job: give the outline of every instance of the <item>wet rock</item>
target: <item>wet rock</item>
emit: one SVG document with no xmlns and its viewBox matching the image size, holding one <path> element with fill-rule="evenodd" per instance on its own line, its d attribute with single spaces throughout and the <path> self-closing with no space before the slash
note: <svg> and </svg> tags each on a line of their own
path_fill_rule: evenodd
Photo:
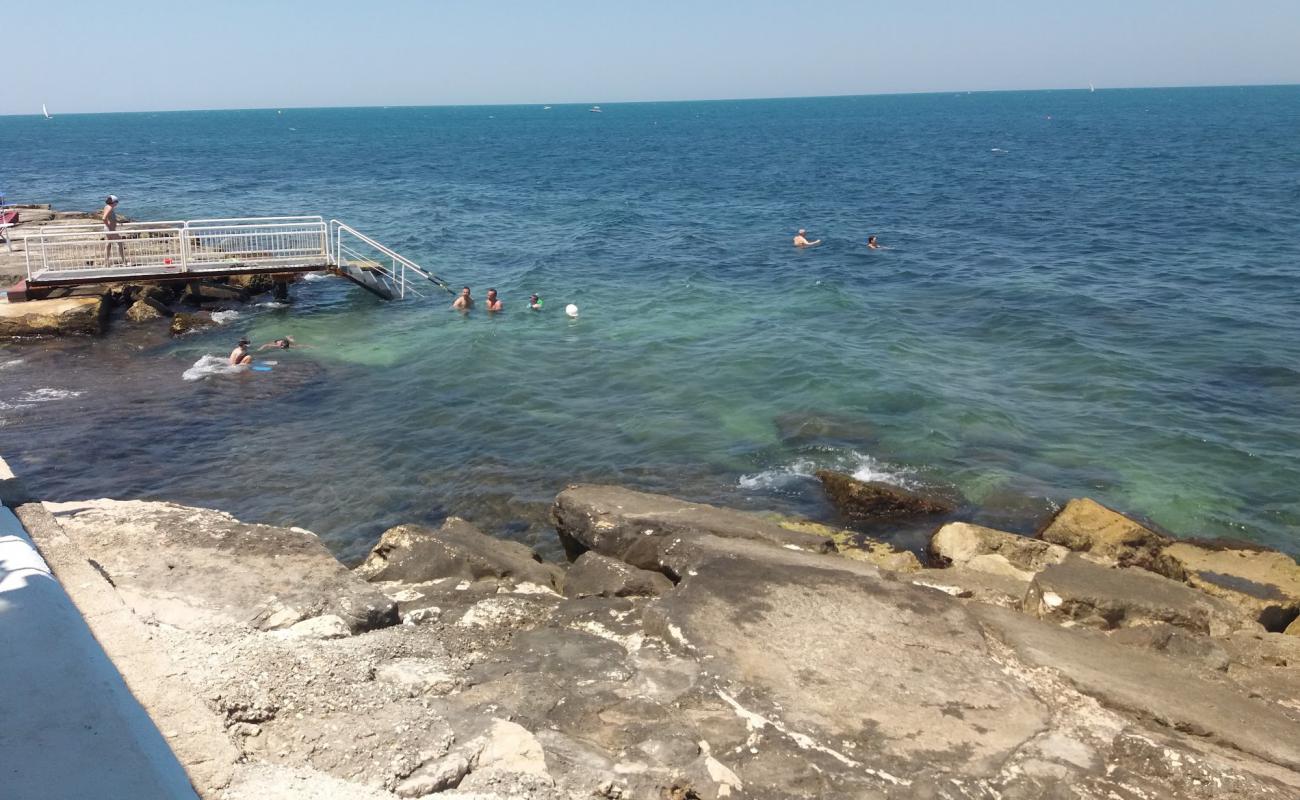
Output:
<svg viewBox="0 0 1300 800">
<path fill-rule="evenodd" d="M 657 596 L 673 588 L 672 582 L 661 573 L 636 568 L 617 560 L 590 551 L 581 555 L 566 573 L 563 588 L 566 597 L 574 598 L 598 596 L 604 597 Z"/>
<path fill-rule="evenodd" d="M 268 274 L 245 274 L 228 276 L 225 281 L 230 287 L 244 290 L 250 297 L 271 292 L 275 286 L 275 276 Z"/>
<path fill-rule="evenodd" d="M 923 569 L 908 575 L 906 579 L 914 585 L 939 591 L 955 597 L 1017 610 L 1023 609 L 1024 599 L 1030 584 L 1030 577 L 1020 577 L 1029 573 L 1005 574 L 977 570 L 964 566 L 955 566 L 942 569 Z"/>
<path fill-rule="evenodd" d="M 984 557 L 997 555 L 1007 564 L 1023 572 L 1032 573 L 1063 560 L 1069 552 L 1066 548 L 1048 542 L 963 522 L 954 522 L 943 526 L 932 536 L 928 550 L 930 556 L 940 563 L 979 569 L 998 562 Z M 1004 570 L 994 567 L 990 571 L 1006 573 Z"/>
<path fill-rule="evenodd" d="M 108 305 L 101 296 L 88 297 L 73 297 L 12 303 L 5 301 L 0 303 L 0 336 L 11 337 L 47 335 L 97 335 L 103 332 Z"/>
<path fill-rule="evenodd" d="M 1043 619 L 1106 629 L 1165 623 L 1203 634 L 1223 635 L 1253 625 L 1238 609 L 1219 599 L 1207 596 L 1183 584 L 1137 568 L 1108 567 L 1073 554 L 1061 563 L 1049 566 L 1034 578 L 1025 599 L 1025 610 Z"/>
<path fill-rule="evenodd" d="M 914 572 L 923 568 L 921 562 L 912 551 L 901 550 L 889 543 L 870 538 L 858 532 L 836 528 L 823 524 L 776 514 L 767 515 L 783 527 L 792 530 L 830 538 L 839 554 L 847 558 L 864 561 L 894 572 Z"/>
<path fill-rule="evenodd" d="M 214 324 L 210 315 L 206 312 L 189 313 L 185 312 L 180 312 L 173 315 L 170 326 L 170 333 L 173 337 L 208 328 Z"/>
<path fill-rule="evenodd" d="M 634 548 L 655 548 L 655 543 L 644 540 L 673 536 L 713 535 L 718 537 L 755 540 L 778 546 L 789 546 L 816 552 L 832 552 L 835 545 L 827 538 L 789 530 L 774 522 L 755 515 L 700 503 L 692 503 L 667 496 L 644 493 L 615 486 L 578 485 L 567 488 L 557 496 L 552 513 L 562 544 L 571 560 L 590 550 L 645 568 L 654 558 L 642 559 L 630 554 Z"/>
<path fill-rule="evenodd" d="M 1292 557 L 1280 552 L 1258 549 L 1217 548 L 1208 543 L 1177 542 L 1163 548 L 1164 564 L 1175 566 L 1173 577 L 1182 576 L 1188 584 L 1204 592 L 1234 604 L 1259 621 L 1267 630 L 1276 632 L 1286 630 L 1300 615 L 1300 567 Z"/>
<path fill-rule="evenodd" d="M 214 624 L 251 625 L 263 630 L 289 628 L 306 619 L 331 614 L 343 620 L 350 631 L 359 632 L 399 623 L 396 605 L 337 561 L 316 536 L 304 530 L 243 523 L 225 513 L 156 502 L 93 500 L 46 505 L 80 547 L 108 573 L 137 615 L 183 629 L 197 629 Z"/>
<path fill-rule="evenodd" d="M 952 501 L 932 494 L 925 494 L 878 481 L 861 481 L 849 475 L 829 470 L 817 470 L 816 477 L 821 481 L 830 501 L 843 516 L 854 522 L 862 523 L 918 516 L 935 515 L 952 513 L 956 506 Z"/>
<path fill-rule="evenodd" d="M 240 287 L 214 283 L 189 284 L 183 299 L 187 302 L 198 304 L 216 301 L 233 301 L 246 302 L 249 296 L 248 291 Z"/>
<path fill-rule="evenodd" d="M 169 317 L 172 313 L 167 307 L 147 298 L 142 297 L 134 302 L 127 311 L 126 315 L 129 320 L 136 323 L 152 321 Z"/>
<path fill-rule="evenodd" d="M 560 571 L 553 565 L 545 564 L 525 545 L 488 536 L 466 521 L 452 516 L 438 530 L 416 525 L 401 525 L 386 531 L 363 563 L 355 569 L 357 574 L 371 581 L 398 582 L 415 584 L 443 578 L 459 578 L 472 581 L 487 578 L 503 579 L 515 583 L 531 583 L 555 590 L 560 582 Z"/>
<path fill-rule="evenodd" d="M 1293 770 L 1300 766 L 1300 724 L 1280 706 L 1253 698 L 1218 679 L 1217 672 L 1211 677 L 1162 654 L 1128 647 L 1108 640 L 1102 633 L 1049 625 L 1026 615 L 974 603 L 966 608 L 981 622 L 986 632 L 1011 648 L 1020 659 L 1033 666 L 1052 668 L 1070 680 L 1080 691 L 1097 699 L 1105 706 L 1124 711 L 1176 731 L 1207 739 Z"/>
<path fill-rule="evenodd" d="M 1160 555 L 1169 540 L 1125 516 L 1090 499 L 1071 499 L 1041 533 L 1039 538 L 1120 566 L 1134 566 L 1150 569 L 1175 580 L 1181 580 L 1178 567 Z"/>
</svg>

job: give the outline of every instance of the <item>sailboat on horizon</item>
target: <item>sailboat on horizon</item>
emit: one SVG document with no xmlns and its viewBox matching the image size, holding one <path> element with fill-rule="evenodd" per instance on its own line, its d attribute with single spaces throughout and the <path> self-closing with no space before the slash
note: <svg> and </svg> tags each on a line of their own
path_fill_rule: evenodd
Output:
<svg viewBox="0 0 1300 800">
<path fill-rule="evenodd" d="M 42 103 L 42 113 L 45 119 L 53 119 L 52 115 L 49 113 L 45 103 Z"/>
<path fill-rule="evenodd" d="M 1095 87 L 1092 82 L 1089 82 L 1089 87 L 1090 93 L 1095 93 Z"/>
</svg>

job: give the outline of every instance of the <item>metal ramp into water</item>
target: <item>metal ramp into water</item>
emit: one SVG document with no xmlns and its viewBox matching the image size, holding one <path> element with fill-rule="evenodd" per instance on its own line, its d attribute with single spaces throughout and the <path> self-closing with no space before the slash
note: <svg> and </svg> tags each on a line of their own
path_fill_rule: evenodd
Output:
<svg viewBox="0 0 1300 800">
<path fill-rule="evenodd" d="M 123 223 L 112 233 L 96 223 L 44 227 L 24 236 L 27 276 L 23 292 L 10 291 L 10 299 L 51 288 L 105 283 L 192 280 L 247 274 L 288 274 L 328 270 L 387 300 L 423 295 L 433 287 L 452 293 L 446 282 L 399 254 L 338 220 L 306 216 Z"/>
</svg>

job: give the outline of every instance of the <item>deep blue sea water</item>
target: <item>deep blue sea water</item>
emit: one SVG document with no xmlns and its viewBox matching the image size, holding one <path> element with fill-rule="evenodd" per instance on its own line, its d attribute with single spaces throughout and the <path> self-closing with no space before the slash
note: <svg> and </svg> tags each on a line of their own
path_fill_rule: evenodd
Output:
<svg viewBox="0 0 1300 800">
<path fill-rule="evenodd" d="M 1053 505 L 1083 494 L 1187 536 L 1233 536 L 1300 551 L 1300 87 L 950 94 L 758 101 L 605 105 L 601 115 L 578 106 L 322 109 L 0 117 L 0 184 L 10 199 L 92 210 L 111 191 L 133 219 L 177 219 L 308 213 L 340 218 L 456 283 L 499 287 L 510 311 L 498 318 L 449 312 L 444 297 L 386 305 L 335 278 L 296 284 L 292 308 L 249 307 L 220 330 L 169 341 L 160 331 L 117 324 L 108 338 L 0 346 L 0 451 L 48 497 L 153 497 L 222 508 L 247 519 L 316 529 L 345 557 L 359 556 L 389 524 L 459 515 L 554 552 L 544 508 L 568 481 L 609 481 L 732 505 L 831 517 L 811 471 L 821 464 L 897 481 L 959 488 L 968 517 L 1029 531 Z M 261 341 L 289 333 L 314 349 L 282 355 L 273 373 L 184 381 L 181 374 L 204 354 L 225 354 L 241 332 Z M 826 244 L 800 252 L 789 241 L 801 226 Z M 876 532 L 914 544 L 923 531 L 899 527 Z M 532 291 L 547 298 L 544 314 L 523 311 Z M 576 321 L 560 311 L 570 301 L 582 308 Z M 863 247 L 873 233 L 888 249 Z"/>
</svg>

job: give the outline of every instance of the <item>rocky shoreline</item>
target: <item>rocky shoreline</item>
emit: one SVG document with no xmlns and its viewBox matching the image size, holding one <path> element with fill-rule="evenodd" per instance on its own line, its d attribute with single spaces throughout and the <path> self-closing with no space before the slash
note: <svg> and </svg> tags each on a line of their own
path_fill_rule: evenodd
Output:
<svg viewBox="0 0 1300 800">
<path fill-rule="evenodd" d="M 577 485 L 558 494 L 551 513 L 569 561 L 546 564 L 524 545 L 492 538 L 454 517 L 437 530 L 405 524 L 386 531 L 364 562 L 349 571 L 309 531 L 243 523 L 221 512 L 151 502 L 99 500 L 45 504 L 60 526 L 141 623 L 173 666 L 172 677 L 199 697 L 232 742 L 234 760 L 199 788 L 212 798 L 912 798 L 1287 798 L 1300 791 L 1300 568 L 1284 553 L 1173 540 L 1088 499 L 1072 500 L 1033 538 L 959 522 L 943 524 L 932 536 L 924 559 L 819 523 L 734 511 L 613 486 Z M 837 493 L 894 516 L 909 500 L 889 487 L 827 476 Z"/>
<path fill-rule="evenodd" d="M 270 294 L 278 301 L 288 301 L 290 284 L 301 276 L 290 274 L 252 274 L 216 279 L 100 284 L 49 290 L 47 298 L 19 302 L 0 301 L 0 338 L 16 339 L 70 335 L 101 335 L 117 324 L 150 325 L 175 336 L 219 325 L 212 314 L 236 308 L 253 299 Z M 8 288 L 26 278 L 26 256 L 22 236 L 46 227 L 56 231 L 63 226 L 84 223 L 98 219 L 94 213 L 58 211 L 47 204 L 5 206 L 20 213 L 20 222 L 10 230 L 12 248 L 0 248 L 0 288 Z M 130 222 L 124 215 L 119 221 Z"/>
</svg>

